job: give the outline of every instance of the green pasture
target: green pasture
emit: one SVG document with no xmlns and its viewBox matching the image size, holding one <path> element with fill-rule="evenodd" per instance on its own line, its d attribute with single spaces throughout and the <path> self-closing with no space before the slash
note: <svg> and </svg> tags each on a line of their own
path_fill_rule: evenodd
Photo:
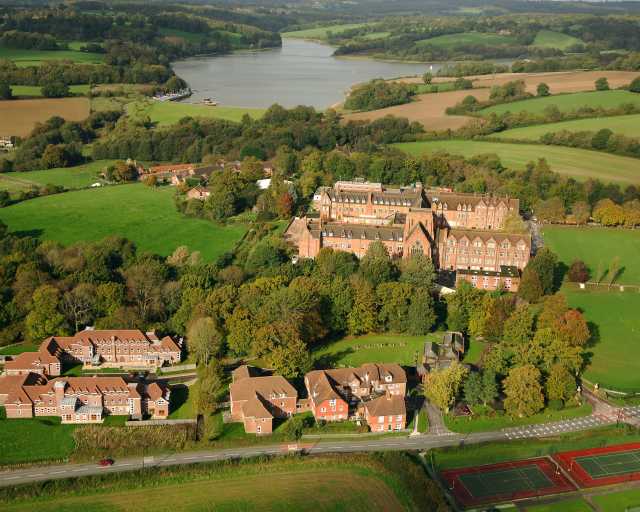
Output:
<svg viewBox="0 0 640 512">
<path fill-rule="evenodd" d="M 15 62 L 17 66 L 24 67 L 38 65 L 45 61 L 60 60 L 69 60 L 77 63 L 94 64 L 103 62 L 104 57 L 102 54 L 85 52 L 70 50 L 37 50 L 19 49 L 0 47 L 0 59 L 6 59 Z"/>
<path fill-rule="evenodd" d="M 343 24 L 333 25 L 289 32 L 285 32 L 281 34 L 283 38 L 314 39 L 315 40 L 327 40 L 329 31 L 330 32 L 335 35 L 348 30 L 364 27 L 368 23 L 356 23 L 352 24 Z"/>
<path fill-rule="evenodd" d="M 556 106 L 562 112 L 570 112 L 584 107 L 612 109 L 624 104 L 640 105 L 640 94 L 623 90 L 595 91 L 560 94 L 554 95 L 552 90 L 552 96 L 528 99 L 496 105 L 480 110 L 480 114 L 488 116 L 493 113 L 500 114 L 507 112 L 517 113 L 525 111 L 531 114 L 544 114 L 545 109 L 551 106 Z"/>
<path fill-rule="evenodd" d="M 535 144 L 524 144 L 461 140 L 440 140 L 432 141 L 413 142 L 394 144 L 398 148 L 414 156 L 442 151 L 468 158 L 482 154 L 496 154 L 501 160 L 504 166 L 515 169 L 524 169 L 529 162 L 535 162 L 544 156 L 553 171 L 573 177 L 578 180 L 585 180 L 589 178 L 599 179 L 606 182 L 618 182 L 622 184 L 640 183 L 640 167 L 638 159 L 582 149 L 554 146 L 543 146 Z"/>
<path fill-rule="evenodd" d="M 11 85 L 12 92 L 13 96 L 20 97 L 42 97 L 41 86 Z M 70 92 L 76 95 L 84 95 L 88 93 L 91 87 L 87 84 L 83 84 L 81 85 L 73 85 L 69 86 Z"/>
<path fill-rule="evenodd" d="M 390 32 L 386 32 L 380 31 L 382 32 L 375 32 L 369 33 L 363 36 L 360 37 L 365 40 L 370 40 L 383 39 L 388 38 L 391 34 Z"/>
<path fill-rule="evenodd" d="M 584 261 L 590 270 L 592 280 L 596 280 L 599 268 L 606 271 L 615 257 L 619 258 L 622 271 L 616 278 L 615 283 L 640 285 L 640 262 L 637 258 L 640 254 L 640 231 L 636 230 L 609 228 L 585 227 L 544 226 L 543 233 L 545 244 L 558 255 L 561 262 L 568 266 L 576 259 Z M 607 283 L 610 276 L 605 276 L 603 282 Z"/>
<path fill-rule="evenodd" d="M 135 117 L 141 117 L 148 116 L 152 122 L 156 123 L 160 126 L 174 124 L 184 117 L 195 117 L 224 119 L 230 121 L 239 122 L 246 113 L 255 119 L 259 118 L 264 114 L 265 109 L 220 106 L 211 106 L 174 102 L 161 102 L 153 100 L 144 100 L 130 103 L 126 106 L 128 115 Z"/>
<path fill-rule="evenodd" d="M 21 342 L 22 343 L 12 344 L 8 346 L 0 347 L 0 355 L 17 355 L 29 351 L 37 351 L 40 345 L 39 343 Z"/>
<path fill-rule="evenodd" d="M 433 46 L 441 48 L 447 48 L 452 49 L 461 46 L 487 46 L 510 45 L 517 44 L 517 40 L 514 36 L 502 35 L 492 33 L 470 32 L 462 32 L 464 33 L 449 34 L 418 41 L 415 46 Z"/>
<path fill-rule="evenodd" d="M 159 29 L 159 33 L 164 36 L 169 37 L 174 37 L 183 39 L 189 42 L 199 43 L 207 39 L 207 35 L 202 33 L 197 33 L 184 31 L 176 29 L 166 28 L 163 27 Z"/>
<path fill-rule="evenodd" d="M 592 500 L 601 510 L 609 512 L 624 512 L 636 510 L 640 507 L 640 489 L 636 488 L 618 492 L 608 493 L 592 497 Z"/>
<path fill-rule="evenodd" d="M 638 370 L 638 357 L 640 353 L 640 293 L 636 291 L 623 292 L 611 291 L 590 291 L 574 289 L 564 289 L 570 305 L 583 311 L 591 329 L 593 339 L 587 347 L 588 361 L 584 375 L 586 379 L 605 388 L 628 392 L 640 392 L 640 374 Z"/>
<path fill-rule="evenodd" d="M 547 30 L 541 30 L 536 36 L 532 46 L 546 48 L 554 48 L 564 50 L 574 45 L 584 43 L 580 39 L 558 32 Z"/>
<path fill-rule="evenodd" d="M 4 173 L 0 174 L 0 190 L 6 190 L 12 193 L 39 187 L 44 186 L 49 184 L 62 186 L 68 189 L 72 189 L 85 188 L 96 182 L 101 181 L 98 174 L 101 170 L 112 163 L 114 161 L 108 160 L 99 160 L 75 167 Z"/>
<path fill-rule="evenodd" d="M 498 137 L 503 139 L 526 140 L 538 141 L 540 137 L 548 133 L 564 131 L 573 132 L 577 132 L 586 131 L 595 132 L 606 127 L 616 134 L 625 135 L 631 137 L 640 137 L 640 114 L 582 119 L 517 128 L 494 134 Z"/>
<path fill-rule="evenodd" d="M 550 503 L 528 506 L 524 505 L 518 510 L 523 510 L 527 512 L 591 512 L 594 510 L 581 498 L 571 498 L 562 500 L 554 501 Z"/>
<path fill-rule="evenodd" d="M 237 223 L 226 226 L 217 225 L 207 220 L 185 217 L 177 211 L 173 201 L 175 189 L 171 187 L 150 188 L 141 184 L 131 184 L 68 192 L 29 200 L 0 210 L 0 218 L 12 231 L 33 233 L 43 239 L 54 240 L 63 244 L 71 244 L 76 242 L 97 240 L 114 235 L 123 236 L 135 242 L 139 249 L 167 256 L 179 246 L 186 246 L 193 251 L 200 251 L 204 261 L 211 261 L 233 248 L 246 231 L 246 225 Z"/>
</svg>

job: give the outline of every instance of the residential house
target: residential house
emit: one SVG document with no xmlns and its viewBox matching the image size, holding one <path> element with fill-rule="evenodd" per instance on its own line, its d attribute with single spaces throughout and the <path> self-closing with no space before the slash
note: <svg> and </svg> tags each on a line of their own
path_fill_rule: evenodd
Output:
<svg viewBox="0 0 640 512">
<path fill-rule="evenodd" d="M 405 400 L 404 396 L 394 395 L 390 393 L 387 393 L 374 399 L 364 403 L 364 417 L 371 431 L 371 432 L 394 431 L 403 430 L 406 426 L 407 416 Z"/>
<path fill-rule="evenodd" d="M 190 179 L 206 181 L 210 175 L 216 168 L 217 166 L 201 164 L 168 164 L 164 165 L 158 165 L 149 167 L 149 169 L 140 174 L 140 181 L 149 175 L 156 176 L 158 181 L 170 183 L 173 185 L 178 185 Z"/>
<path fill-rule="evenodd" d="M 192 188 L 186 193 L 187 199 L 192 200 L 192 199 L 204 201 L 211 195 L 209 190 L 201 186 L 197 186 Z"/>
<path fill-rule="evenodd" d="M 417 365 L 417 373 L 424 381 L 429 372 L 441 370 L 447 368 L 457 361 L 461 361 L 464 355 L 465 347 L 464 335 L 459 332 L 450 332 L 444 333 L 441 343 L 436 343 L 429 341 L 425 342 L 421 364 Z"/>
</svg>

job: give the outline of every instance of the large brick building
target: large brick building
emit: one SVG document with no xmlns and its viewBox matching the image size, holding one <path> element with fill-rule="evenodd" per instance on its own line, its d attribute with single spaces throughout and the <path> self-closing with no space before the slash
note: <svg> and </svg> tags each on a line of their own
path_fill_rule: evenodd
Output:
<svg viewBox="0 0 640 512">
<path fill-rule="evenodd" d="M 314 258 L 323 247 L 351 252 L 362 258 L 371 243 L 378 240 L 385 246 L 392 257 L 406 258 L 415 253 L 422 253 L 431 258 L 438 269 L 451 271 L 470 270 L 493 272 L 491 283 L 498 281 L 498 286 L 504 286 L 508 277 L 512 290 L 517 289 L 517 283 L 503 271 L 503 267 L 514 267 L 519 271 L 525 267 L 530 257 L 531 235 L 505 231 L 508 219 L 519 215 L 519 200 L 485 194 L 464 194 L 445 189 L 424 189 L 420 183 L 407 187 L 391 188 L 381 184 L 358 181 L 349 182 L 339 181 L 332 187 L 321 187 L 315 192 L 313 200 L 314 212 L 305 217 L 293 219 L 285 232 L 285 238 L 297 246 L 300 258 Z"/>
</svg>

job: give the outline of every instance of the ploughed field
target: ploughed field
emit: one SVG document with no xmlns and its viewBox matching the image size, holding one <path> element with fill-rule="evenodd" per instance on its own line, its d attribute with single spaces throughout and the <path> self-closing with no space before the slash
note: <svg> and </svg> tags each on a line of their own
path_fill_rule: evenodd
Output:
<svg viewBox="0 0 640 512">
<path fill-rule="evenodd" d="M 46 240 L 53 240 L 64 244 L 101 239 L 113 235 L 125 237 L 135 242 L 139 249 L 163 255 L 170 255 L 178 246 L 186 246 L 192 251 L 200 251 L 204 260 L 211 261 L 233 248 L 247 230 L 244 224 L 217 225 L 208 220 L 185 217 L 176 210 L 173 200 L 175 189 L 168 186 L 155 189 L 141 184 L 130 184 L 91 189 L 87 189 L 42 197 L 22 202 L 0 210 L 0 220 L 8 225 L 10 231 L 30 232 Z"/>
<path fill-rule="evenodd" d="M 578 132 L 585 131 L 596 132 L 601 129 L 606 128 L 610 129 L 613 133 L 633 137 L 640 137 L 640 114 L 633 114 L 631 115 L 615 116 L 607 117 L 582 119 L 511 129 L 493 135 L 502 139 L 525 140 L 530 140 L 537 141 L 542 136 L 548 133 L 564 131 L 573 132 Z"/>
<path fill-rule="evenodd" d="M 468 158 L 480 154 L 496 154 L 501 160 L 504 166 L 515 169 L 524 169 L 529 162 L 535 162 L 544 156 L 553 171 L 573 177 L 579 180 L 585 180 L 589 178 L 599 179 L 606 182 L 617 182 L 624 185 L 640 183 L 640 163 L 637 159 L 588 150 L 556 146 L 546 146 L 535 144 L 523 144 L 460 140 L 439 140 L 431 141 L 412 142 L 395 144 L 399 149 L 416 156 L 442 151 Z"/>
<path fill-rule="evenodd" d="M 81 121 L 88 117 L 90 104 L 88 98 L 82 97 L 72 98 L 52 98 L 0 101 L 0 134 L 7 136 L 27 136 L 38 122 L 43 122 L 54 116 L 59 116 L 68 121 Z"/>
</svg>

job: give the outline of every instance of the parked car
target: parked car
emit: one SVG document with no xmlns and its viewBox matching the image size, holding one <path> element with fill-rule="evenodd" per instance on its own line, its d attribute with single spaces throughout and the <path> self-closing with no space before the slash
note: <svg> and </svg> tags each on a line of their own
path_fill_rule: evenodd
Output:
<svg viewBox="0 0 640 512">
<path fill-rule="evenodd" d="M 111 458 L 104 458 L 99 461 L 99 465 L 103 467 L 106 467 L 111 466 L 114 464 L 114 460 Z"/>
</svg>

